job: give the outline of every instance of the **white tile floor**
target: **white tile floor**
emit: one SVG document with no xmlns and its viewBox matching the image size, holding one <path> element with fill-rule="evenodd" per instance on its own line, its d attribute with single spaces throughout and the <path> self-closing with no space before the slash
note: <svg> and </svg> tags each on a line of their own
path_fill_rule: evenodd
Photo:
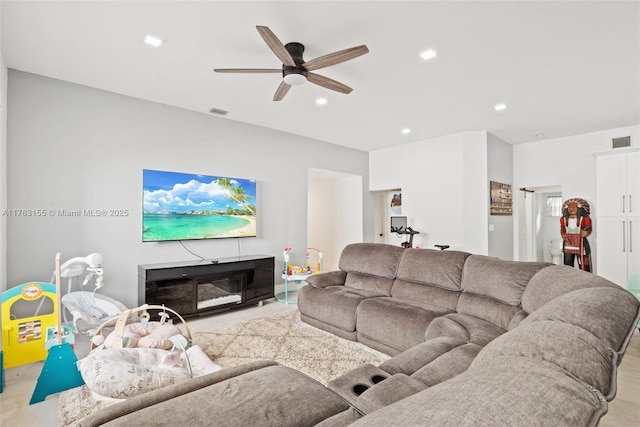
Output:
<svg viewBox="0 0 640 427">
<path fill-rule="evenodd" d="M 58 394 L 49 395 L 43 402 L 28 405 L 41 372 L 44 362 L 38 362 L 5 370 L 5 386 L 3 391 L 0 395 L 0 427 L 58 427 L 57 416 Z M 209 316 L 186 320 L 192 333 L 206 331 L 213 325 L 241 323 L 259 317 L 269 316 L 278 313 L 297 309 L 296 304 L 283 304 L 272 299 L 264 302 L 263 307 L 253 306 L 248 306 Z M 89 338 L 84 336 L 76 336 L 75 351 L 79 359 L 85 356 L 89 350 Z"/>
</svg>

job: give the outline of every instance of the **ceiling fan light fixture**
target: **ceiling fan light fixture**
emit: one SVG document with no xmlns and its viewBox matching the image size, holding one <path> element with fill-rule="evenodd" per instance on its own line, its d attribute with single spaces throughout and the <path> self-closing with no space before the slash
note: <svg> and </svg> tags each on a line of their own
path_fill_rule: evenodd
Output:
<svg viewBox="0 0 640 427">
<path fill-rule="evenodd" d="M 306 82 L 307 80 L 305 76 L 302 74 L 292 73 L 284 76 L 284 82 L 288 84 L 293 86 L 300 85 Z"/>
</svg>

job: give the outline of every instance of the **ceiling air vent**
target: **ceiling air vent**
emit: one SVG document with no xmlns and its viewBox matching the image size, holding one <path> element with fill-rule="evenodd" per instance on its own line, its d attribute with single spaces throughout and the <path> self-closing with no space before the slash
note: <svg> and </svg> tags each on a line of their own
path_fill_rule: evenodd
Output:
<svg viewBox="0 0 640 427">
<path fill-rule="evenodd" d="M 222 109 L 216 108 L 211 108 L 209 111 L 209 113 L 219 115 L 225 115 L 229 112 L 227 111 Z"/>
<path fill-rule="evenodd" d="M 624 137 L 612 138 L 612 148 L 618 148 L 629 147 L 631 144 L 631 138 L 630 136 L 626 136 Z"/>
</svg>

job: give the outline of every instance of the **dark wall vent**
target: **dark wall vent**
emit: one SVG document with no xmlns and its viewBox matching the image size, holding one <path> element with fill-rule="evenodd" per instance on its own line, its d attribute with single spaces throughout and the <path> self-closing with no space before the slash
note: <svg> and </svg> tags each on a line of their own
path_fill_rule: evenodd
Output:
<svg viewBox="0 0 640 427">
<path fill-rule="evenodd" d="M 631 146 L 631 138 L 630 136 L 626 136 L 624 137 L 612 138 L 612 148 L 620 148 L 627 147 Z"/>
</svg>

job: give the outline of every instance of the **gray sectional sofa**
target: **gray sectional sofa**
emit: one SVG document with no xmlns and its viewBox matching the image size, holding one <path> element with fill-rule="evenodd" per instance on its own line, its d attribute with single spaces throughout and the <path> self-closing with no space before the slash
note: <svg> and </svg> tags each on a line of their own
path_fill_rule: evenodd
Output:
<svg viewBox="0 0 640 427">
<path fill-rule="evenodd" d="M 331 381 L 326 387 L 292 369 L 270 362 L 257 362 L 203 376 L 188 383 L 157 390 L 115 405 L 81 421 L 79 426 L 149 424 L 320 426 L 592 426 L 598 423 L 616 393 L 616 372 L 640 316 L 640 303 L 630 293 L 603 278 L 573 268 L 543 263 L 513 262 L 455 251 L 408 249 L 382 244 L 359 243 L 347 246 L 340 257 L 340 270 L 311 276 L 299 293 L 298 306 L 303 322 L 345 338 L 358 341 L 393 356 L 378 366 L 364 365 Z"/>
</svg>

